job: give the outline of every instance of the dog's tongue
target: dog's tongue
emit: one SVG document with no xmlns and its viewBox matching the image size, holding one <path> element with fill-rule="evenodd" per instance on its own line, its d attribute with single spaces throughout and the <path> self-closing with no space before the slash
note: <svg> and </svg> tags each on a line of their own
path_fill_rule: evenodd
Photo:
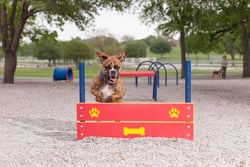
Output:
<svg viewBox="0 0 250 167">
<path fill-rule="evenodd" d="M 117 79 L 115 78 L 110 78 L 111 81 L 115 83 Z"/>
</svg>

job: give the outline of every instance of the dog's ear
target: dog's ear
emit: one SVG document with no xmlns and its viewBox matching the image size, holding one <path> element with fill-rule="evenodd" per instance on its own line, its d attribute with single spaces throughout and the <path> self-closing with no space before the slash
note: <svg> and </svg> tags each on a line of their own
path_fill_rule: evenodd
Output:
<svg viewBox="0 0 250 167">
<path fill-rule="evenodd" d="M 122 53 L 116 56 L 117 58 L 120 62 L 124 62 L 125 60 L 125 58 L 127 54 L 127 52 L 123 52 L 125 53 Z"/>
<path fill-rule="evenodd" d="M 103 62 L 103 61 L 107 59 L 108 57 L 108 55 L 106 53 L 102 52 L 96 52 L 96 56 L 98 57 L 102 64 Z"/>
</svg>

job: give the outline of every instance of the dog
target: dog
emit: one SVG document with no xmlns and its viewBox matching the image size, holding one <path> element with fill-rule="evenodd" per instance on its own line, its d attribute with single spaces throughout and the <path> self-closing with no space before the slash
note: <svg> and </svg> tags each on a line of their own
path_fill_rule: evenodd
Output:
<svg viewBox="0 0 250 167">
<path fill-rule="evenodd" d="M 222 77 L 223 70 L 221 67 L 221 69 L 217 71 L 213 71 L 213 73 L 212 78 L 215 79 L 216 78 L 221 79 Z"/>
<path fill-rule="evenodd" d="M 96 52 L 96 57 L 98 57 L 102 65 L 100 72 L 93 78 L 91 86 L 91 93 L 95 96 L 95 100 L 98 102 L 117 103 L 122 102 L 123 98 L 124 94 L 125 96 L 124 84 L 122 80 L 119 75 L 120 69 L 121 71 L 121 66 L 124 61 L 127 54 L 128 53 L 122 53 L 117 55 L 111 56 L 103 52 Z"/>
</svg>

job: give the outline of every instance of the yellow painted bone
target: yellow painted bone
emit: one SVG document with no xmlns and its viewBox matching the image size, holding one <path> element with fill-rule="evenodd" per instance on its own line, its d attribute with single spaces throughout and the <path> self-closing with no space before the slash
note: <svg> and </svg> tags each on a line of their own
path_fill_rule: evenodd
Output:
<svg viewBox="0 0 250 167">
<path fill-rule="evenodd" d="M 145 128 L 144 127 L 136 128 L 132 128 L 124 127 L 123 130 L 123 134 L 126 136 L 132 134 L 137 134 L 143 136 L 145 135 Z"/>
</svg>

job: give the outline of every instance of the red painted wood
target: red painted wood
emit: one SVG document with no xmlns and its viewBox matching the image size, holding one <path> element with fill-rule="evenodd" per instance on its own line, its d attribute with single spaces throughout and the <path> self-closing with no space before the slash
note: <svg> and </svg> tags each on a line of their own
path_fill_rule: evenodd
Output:
<svg viewBox="0 0 250 167">
<path fill-rule="evenodd" d="M 193 124 L 191 123 L 163 123 L 165 122 L 157 123 L 148 123 L 143 122 L 139 123 L 119 122 L 85 122 L 83 123 L 77 122 L 78 139 L 82 139 L 82 138 L 91 136 L 108 137 L 126 138 L 145 137 L 159 137 L 178 138 L 182 138 L 186 139 L 193 140 Z M 144 134 L 130 134 L 126 133 L 126 136 L 124 133 L 124 128 L 126 128 L 126 132 L 128 132 L 128 129 L 138 129 L 143 130 Z"/>
<path fill-rule="evenodd" d="M 155 74 L 155 72 L 153 71 L 120 71 L 119 74 L 120 76 L 127 77 L 131 77 L 136 76 L 134 77 L 138 76 L 136 77 L 143 76 L 154 76 Z"/>
<path fill-rule="evenodd" d="M 77 103 L 77 120 L 114 120 L 137 121 L 141 121 L 139 120 L 148 121 L 186 121 L 190 122 L 193 121 L 193 103 L 181 103 L 177 104 L 165 103 L 114 103 Z M 175 115 L 174 112 L 178 112 Z"/>
</svg>

